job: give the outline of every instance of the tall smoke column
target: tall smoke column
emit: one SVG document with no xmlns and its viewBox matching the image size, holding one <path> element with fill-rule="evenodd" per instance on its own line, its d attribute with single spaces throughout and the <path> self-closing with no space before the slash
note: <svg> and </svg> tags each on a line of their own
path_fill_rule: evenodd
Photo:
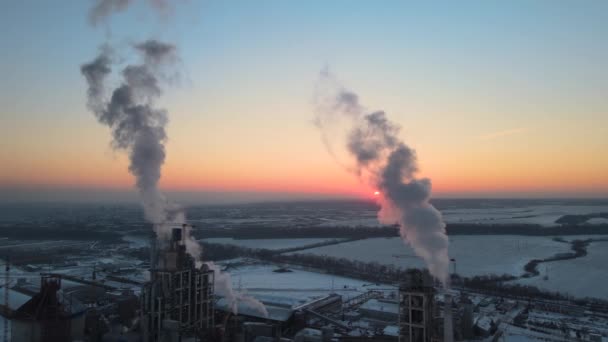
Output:
<svg viewBox="0 0 608 342">
<path fill-rule="evenodd" d="M 185 213 L 176 206 L 168 202 L 158 188 L 162 165 L 165 159 L 165 149 L 167 114 L 165 110 L 154 108 L 154 102 L 161 94 L 157 73 L 160 68 L 175 59 L 175 46 L 151 40 L 134 46 L 143 56 L 144 64 L 127 66 L 122 70 L 123 83 L 113 91 L 109 101 L 104 100 L 104 82 L 111 73 L 112 58 L 110 48 L 104 47 L 98 57 L 80 68 L 88 83 L 88 106 L 95 114 L 98 120 L 112 129 L 113 147 L 128 151 L 130 159 L 129 171 L 136 177 L 136 184 L 140 194 L 146 219 L 152 223 L 159 239 L 163 241 L 169 238 L 171 222 L 186 222 Z M 207 263 L 216 273 L 215 289 L 217 293 L 224 296 L 230 304 L 233 312 L 237 313 L 237 303 L 239 302 L 257 311 L 267 317 L 268 313 L 263 304 L 257 300 L 233 289 L 230 276 L 212 263 Z M 192 237 L 189 226 L 187 226 L 185 243 L 187 250 L 199 263 L 202 250 L 199 243 Z"/>
<path fill-rule="evenodd" d="M 134 49 L 142 55 L 143 63 L 138 65 L 128 65 L 122 71 L 122 84 L 113 90 L 109 100 L 105 99 L 105 81 L 112 71 L 112 57 L 110 48 L 102 48 L 100 55 L 91 62 L 83 65 L 80 70 L 88 82 L 88 107 L 96 116 L 99 122 L 111 128 L 113 140 L 112 144 L 113 148 L 127 151 L 130 159 L 129 169 L 136 179 L 136 184 L 142 200 L 146 219 L 155 224 L 155 229 L 159 237 L 169 234 L 165 224 L 170 219 L 169 214 L 174 208 L 167 201 L 157 187 L 161 176 L 161 168 L 165 160 L 166 125 L 168 121 L 166 110 L 154 107 L 154 102 L 162 94 L 157 74 L 162 67 L 175 59 L 175 46 L 154 40 L 149 40 L 143 43 L 134 45 Z"/>
<path fill-rule="evenodd" d="M 186 222 L 185 213 L 177 206 L 167 201 L 157 187 L 161 174 L 161 167 L 165 159 L 165 151 L 167 112 L 163 109 L 154 109 L 154 101 L 162 94 L 159 82 L 160 76 L 166 76 L 163 68 L 174 63 L 177 59 L 175 45 L 150 40 L 132 46 L 143 56 L 142 65 L 130 65 L 122 70 L 123 84 L 114 90 L 109 100 L 105 98 L 105 80 L 112 72 L 112 49 L 107 45 L 103 45 L 99 56 L 93 61 L 80 67 L 88 83 L 88 108 L 95 113 L 99 121 L 112 129 L 113 137 L 112 147 L 128 151 L 130 158 L 129 170 L 136 178 L 136 184 L 140 192 L 146 219 L 154 224 L 154 228 L 161 242 L 167 240 L 170 233 L 169 225 Z M 136 0 L 95 0 L 89 14 L 89 21 L 93 26 L 106 20 L 110 15 L 127 10 Z M 144 2 L 161 15 L 168 15 L 172 13 L 175 2 L 168 0 L 145 0 Z M 197 241 L 193 238 L 189 227 L 186 231 L 186 249 L 196 259 L 200 258 L 201 248 Z"/>
<path fill-rule="evenodd" d="M 129 65 L 122 70 L 122 84 L 112 92 L 108 101 L 105 96 L 105 82 L 112 71 L 112 49 L 106 45 L 102 46 L 100 54 L 93 61 L 82 66 L 81 71 L 89 85 L 87 106 L 96 116 L 99 122 L 111 128 L 113 139 L 112 146 L 116 149 L 128 151 L 130 161 L 129 170 L 136 178 L 136 183 L 142 202 L 146 219 L 154 224 L 154 229 L 160 242 L 167 241 L 171 233 L 169 228 L 174 224 L 186 222 L 185 212 L 167 200 L 158 188 L 162 167 L 165 157 L 166 126 L 168 122 L 167 111 L 154 107 L 155 100 L 163 93 L 160 84 L 163 68 L 174 63 L 177 59 L 175 45 L 150 40 L 132 47 L 142 55 L 143 63 L 139 65 Z M 225 296 L 235 314 L 239 302 L 259 312 L 267 318 L 269 314 L 262 302 L 233 289 L 230 275 L 212 263 L 207 263 L 209 267 L 215 271 L 215 292 Z M 90 22 L 94 25 L 106 19 L 110 14 L 126 10 L 135 0 L 97 0 L 89 15 Z M 192 255 L 198 266 L 201 262 L 202 248 L 191 234 L 191 226 L 185 226 L 185 244 L 187 252 Z M 170 14 L 173 2 L 168 0 L 146 0 L 149 4 L 161 14 Z"/>
<path fill-rule="evenodd" d="M 95 26 L 106 19 L 110 14 L 126 11 L 136 0 L 94 0 L 95 3 L 89 12 L 89 21 L 91 25 Z M 173 6 L 178 0 L 146 0 L 147 4 L 157 12 L 160 16 L 169 16 L 172 12 Z"/>
<path fill-rule="evenodd" d="M 356 161 L 354 168 L 347 168 L 381 192 L 379 219 L 384 224 L 398 224 L 400 228 L 400 235 L 426 263 L 430 273 L 448 287 L 449 283 L 448 239 L 440 212 L 429 203 L 431 192 L 431 181 L 426 178 L 419 179 L 414 176 L 418 170 L 416 155 L 414 151 L 399 139 L 398 135 L 400 128 L 389 120 L 383 111 L 368 112 L 360 103 L 358 95 L 343 88 L 328 71 L 323 70 L 315 96 L 316 106 L 316 116 L 314 122 L 321 131 L 324 142 L 329 141 L 329 130 L 336 125 L 345 128 L 340 124 L 345 118 L 348 125 L 346 132 L 346 148 Z"/>
</svg>

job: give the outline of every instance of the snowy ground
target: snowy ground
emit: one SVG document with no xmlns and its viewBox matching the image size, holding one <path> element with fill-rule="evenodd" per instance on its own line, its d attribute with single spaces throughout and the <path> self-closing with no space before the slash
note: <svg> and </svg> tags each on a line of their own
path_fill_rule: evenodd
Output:
<svg viewBox="0 0 608 342">
<path fill-rule="evenodd" d="M 595 217 L 595 218 L 588 219 L 585 223 L 585 224 L 592 225 L 604 224 L 608 224 L 608 219 L 606 218 Z"/>
<path fill-rule="evenodd" d="M 414 252 L 410 247 L 405 245 L 400 238 L 395 237 L 393 238 L 374 238 L 354 241 L 333 245 L 320 247 L 286 254 L 309 254 L 324 255 L 337 258 L 343 258 L 367 262 L 377 262 L 383 264 L 393 264 L 405 268 L 417 268 L 424 267 L 424 262 L 414 254 Z"/>
<path fill-rule="evenodd" d="M 502 224 L 538 224 L 544 226 L 549 226 L 556 225 L 555 221 L 565 214 L 580 215 L 604 212 L 608 212 L 608 206 L 604 206 L 600 205 L 596 206 L 558 205 L 538 205 L 538 206 L 486 209 L 450 209 L 441 211 L 447 223 L 479 223 Z"/>
<path fill-rule="evenodd" d="M 564 235 L 566 236 L 561 236 L 559 237 L 565 241 L 566 241 L 570 242 L 576 240 L 589 240 L 587 239 L 596 240 L 608 240 L 608 235 Z"/>
<path fill-rule="evenodd" d="M 139 248 L 148 247 L 150 244 L 150 238 L 146 237 L 139 236 L 133 235 L 126 235 L 122 237 L 123 240 L 129 243 L 132 248 Z"/>
<path fill-rule="evenodd" d="M 300 247 L 334 239 L 316 238 L 305 238 L 283 239 L 244 239 L 222 238 L 207 238 L 200 241 L 211 243 L 233 245 L 250 248 L 266 249 L 275 250 L 280 249 Z"/>
<path fill-rule="evenodd" d="M 244 290 L 248 293 L 254 296 L 266 296 L 287 297 L 296 299 L 302 301 L 308 301 L 312 299 L 322 297 L 334 292 L 342 295 L 345 300 L 366 292 L 367 290 L 380 288 L 384 289 L 391 288 L 387 285 L 377 285 L 368 283 L 360 280 L 307 271 L 297 268 L 289 268 L 293 272 L 279 273 L 273 272 L 278 266 L 266 264 L 256 264 L 232 268 L 229 270 L 234 288 Z"/>
<path fill-rule="evenodd" d="M 567 252 L 571 249 L 568 244 L 554 241 L 549 237 L 516 236 L 506 235 L 490 235 L 486 236 L 456 236 L 450 237 L 449 257 L 456 259 L 457 273 L 466 276 L 493 274 L 501 275 L 505 274 L 518 275 L 522 274 L 524 265 L 532 259 L 549 257 L 558 253 Z M 415 255 L 414 251 L 399 238 L 377 238 L 361 240 L 316 248 L 294 253 L 309 253 L 369 262 L 377 262 L 383 264 L 392 264 L 403 268 L 418 267 L 424 267 L 424 262 Z"/>
<path fill-rule="evenodd" d="M 322 220 L 325 221 L 318 226 L 324 227 L 337 227 L 341 226 L 354 227 L 380 227 L 384 225 L 379 222 L 376 216 L 376 213 L 371 213 L 370 217 L 352 218 L 335 218 Z"/>
<path fill-rule="evenodd" d="M 587 249 L 588 253 L 585 257 L 561 261 L 540 264 L 541 276 L 525 279 L 516 280 L 518 283 L 536 286 L 544 289 L 566 293 L 578 297 L 585 297 L 587 296 L 608 299 L 608 266 L 606 263 L 608 260 L 608 241 L 592 242 Z M 548 274 L 548 279 L 544 280 L 545 274 Z"/>
<path fill-rule="evenodd" d="M 608 206 L 604 205 L 537 205 L 535 206 L 507 207 L 483 208 L 463 208 L 445 209 L 441 210 L 445 222 L 450 223 L 468 223 L 491 224 L 537 224 L 543 226 L 553 226 L 558 225 L 554 222 L 564 215 L 581 215 L 604 212 L 608 212 Z M 321 226 L 380 226 L 375 213 L 371 213 L 367 212 L 365 216 L 342 218 L 327 219 Z M 590 219 L 587 224 L 606 224 L 608 219 Z"/>
</svg>

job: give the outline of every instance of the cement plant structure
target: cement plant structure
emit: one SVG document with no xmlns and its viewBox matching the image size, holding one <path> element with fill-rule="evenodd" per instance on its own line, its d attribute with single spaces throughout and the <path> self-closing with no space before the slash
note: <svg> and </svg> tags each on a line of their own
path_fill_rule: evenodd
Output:
<svg viewBox="0 0 608 342">
<path fill-rule="evenodd" d="M 434 330 L 433 321 L 434 299 L 435 292 L 432 279 L 428 274 L 418 271 L 413 271 L 408 274 L 408 277 L 399 288 L 399 342 L 427 342 L 436 341 L 436 334 Z"/>
<path fill-rule="evenodd" d="M 180 340 L 184 337 L 203 336 L 213 328 L 214 323 L 213 319 L 214 315 L 213 300 L 214 274 L 206 265 L 196 266 L 195 261 L 186 251 L 185 241 L 187 232 L 185 224 L 180 228 L 173 228 L 168 242 L 162 241 L 158 247 L 154 249 L 150 272 L 150 281 L 144 285 L 142 290 L 141 311 L 141 328 L 144 341 L 167 341 Z"/>
</svg>

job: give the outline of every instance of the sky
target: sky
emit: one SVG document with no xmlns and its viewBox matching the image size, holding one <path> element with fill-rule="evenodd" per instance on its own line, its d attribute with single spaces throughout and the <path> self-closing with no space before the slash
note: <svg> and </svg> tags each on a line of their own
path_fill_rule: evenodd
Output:
<svg viewBox="0 0 608 342">
<path fill-rule="evenodd" d="M 3 46 L 0 61 L 0 199 L 23 198 L 88 198 L 100 193 L 131 197 L 133 185 L 126 156 L 110 147 L 110 132 L 86 109 L 86 84 L 78 68 L 93 58 L 104 41 L 120 46 L 151 38 L 175 42 L 179 50 L 180 80 L 168 88 L 159 103 L 170 112 L 166 162 L 160 184 L 164 192 L 202 194 L 208 199 L 367 197 L 373 192 L 329 156 L 312 121 L 314 116 L 313 93 L 320 71 L 326 66 L 371 109 L 381 110 L 402 127 L 400 137 L 417 151 L 421 176 L 432 178 L 435 197 L 608 197 L 608 1 L 479 1 L 445 2 L 370 1 L 180 1 L 173 14 L 160 17 L 140 2 L 95 28 L 87 21 L 91 1 L 73 0 L 51 1 L 7 1 L 0 12 L 0 40 Z"/>
</svg>

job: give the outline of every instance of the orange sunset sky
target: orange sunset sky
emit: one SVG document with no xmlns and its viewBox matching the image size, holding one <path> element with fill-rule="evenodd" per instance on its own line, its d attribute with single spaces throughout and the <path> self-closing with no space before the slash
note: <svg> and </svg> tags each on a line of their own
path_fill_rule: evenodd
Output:
<svg viewBox="0 0 608 342">
<path fill-rule="evenodd" d="M 223 2 L 188 2 L 174 14 L 175 26 L 160 22 L 135 8 L 113 18 L 112 34 L 90 27 L 86 21 L 87 2 L 75 1 L 63 8 L 50 1 L 38 4 L 43 8 L 32 13 L 29 2 L 13 2 L 11 11 L 2 11 L 0 35 L 4 46 L 1 61 L 0 189 L 6 199 L 22 191 L 76 189 L 86 191 L 131 191 L 133 184 L 125 154 L 110 148 L 110 133 L 86 108 L 86 85 L 79 72 L 80 65 L 95 56 L 99 42 L 109 39 L 116 43 L 148 37 L 151 32 L 178 44 L 182 81 L 167 90 L 159 104 L 168 110 L 170 119 L 161 187 L 167 192 L 245 192 L 276 193 L 286 197 L 368 197 L 374 192 L 337 164 L 326 151 L 313 122 L 312 95 L 320 69 L 328 64 L 345 85 L 359 94 L 363 103 L 371 109 L 381 109 L 402 128 L 400 137 L 418 152 L 420 176 L 432 178 L 435 197 L 608 197 L 608 46 L 605 42 L 608 24 L 601 16 L 608 8 L 607 2 L 590 2 L 585 7 L 566 2 L 480 3 L 440 9 L 394 1 L 376 7 L 373 2 L 305 2 L 268 2 L 230 7 Z"/>
</svg>

